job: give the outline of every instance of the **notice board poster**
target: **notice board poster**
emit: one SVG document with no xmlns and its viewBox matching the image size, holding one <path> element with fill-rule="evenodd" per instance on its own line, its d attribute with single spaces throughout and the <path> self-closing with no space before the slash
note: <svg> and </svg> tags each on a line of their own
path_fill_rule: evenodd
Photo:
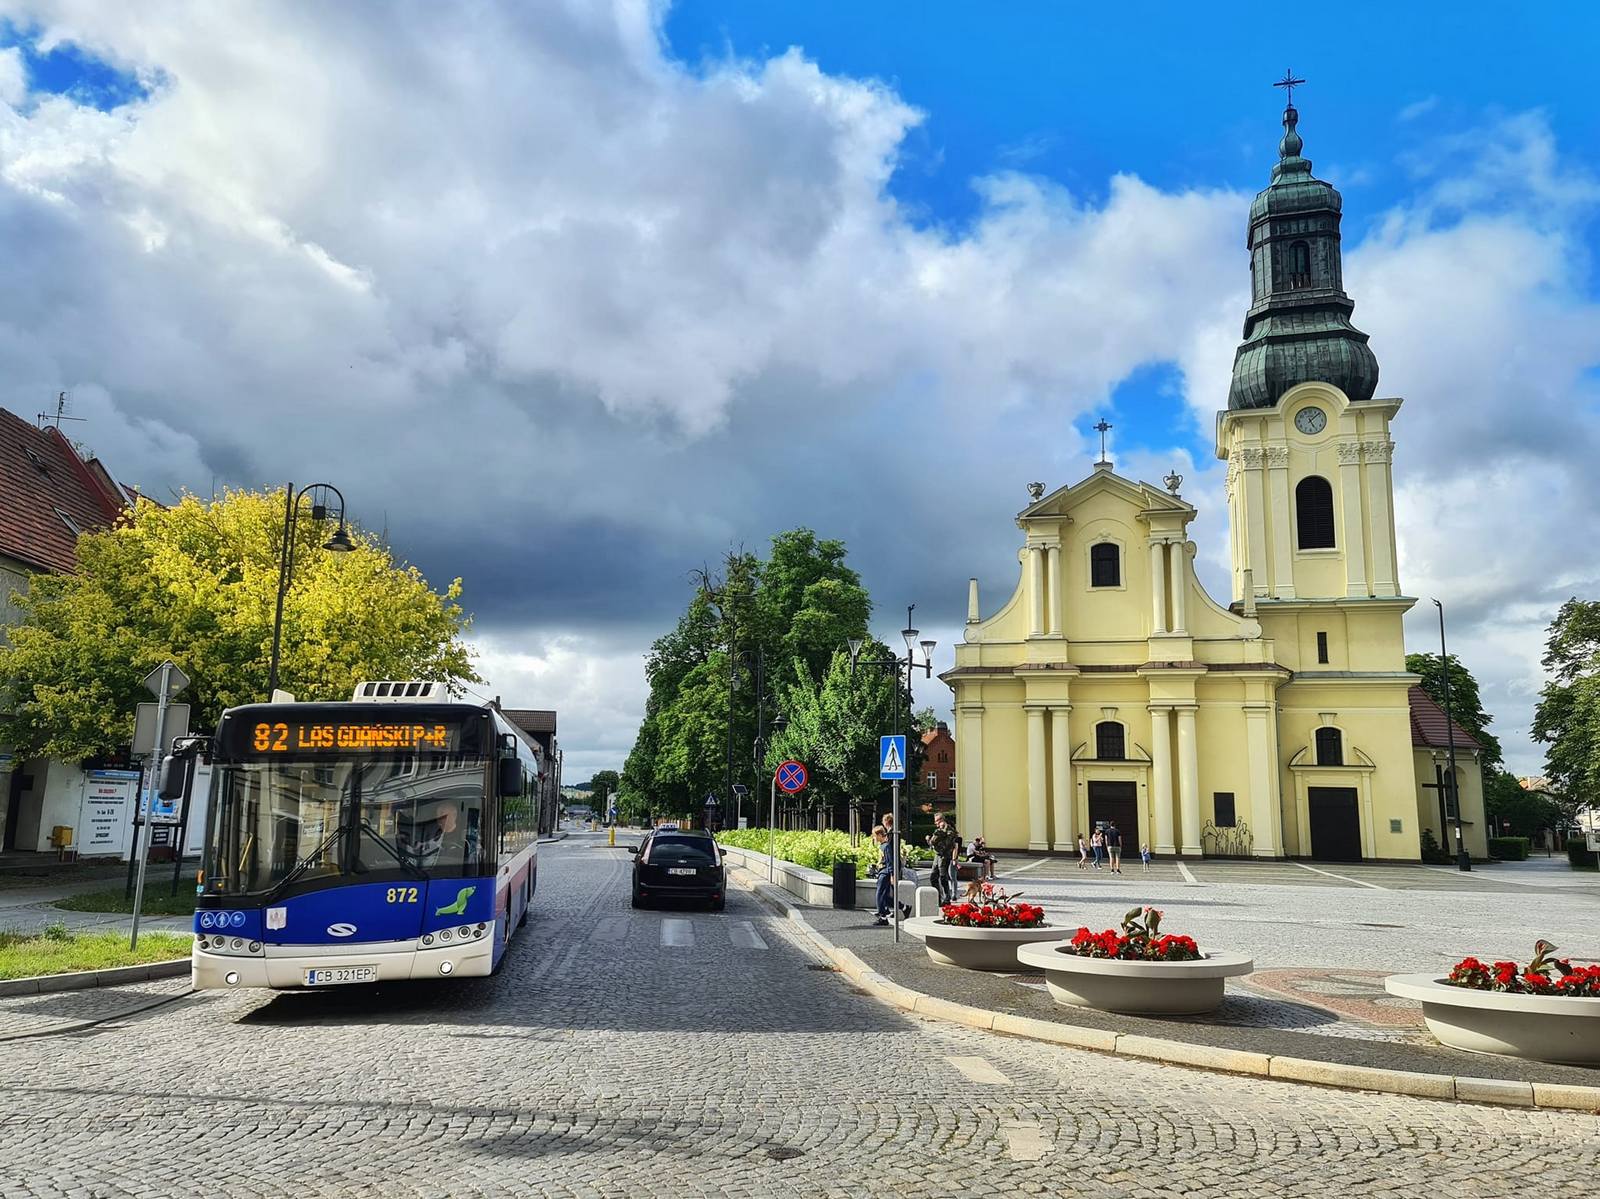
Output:
<svg viewBox="0 0 1600 1199">
<path fill-rule="evenodd" d="M 107 770 L 88 771 L 77 834 L 77 849 L 80 856 L 127 856 L 130 849 L 134 802 L 141 775 L 135 771 Z"/>
</svg>

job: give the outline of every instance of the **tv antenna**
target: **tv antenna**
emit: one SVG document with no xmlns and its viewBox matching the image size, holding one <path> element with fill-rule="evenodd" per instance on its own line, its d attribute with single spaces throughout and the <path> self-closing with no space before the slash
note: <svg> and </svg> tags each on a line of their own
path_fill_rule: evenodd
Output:
<svg viewBox="0 0 1600 1199">
<path fill-rule="evenodd" d="M 59 433 L 62 421 L 71 421 L 86 422 L 87 418 L 66 415 L 71 404 L 66 394 L 64 391 L 58 393 L 54 415 L 44 412 L 37 414 L 38 427 L 42 429 L 48 424 L 53 424 Z"/>
</svg>

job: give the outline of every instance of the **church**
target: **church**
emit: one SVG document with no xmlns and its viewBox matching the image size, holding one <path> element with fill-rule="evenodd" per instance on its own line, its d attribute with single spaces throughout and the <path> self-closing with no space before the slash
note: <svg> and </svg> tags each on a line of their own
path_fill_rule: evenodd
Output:
<svg viewBox="0 0 1600 1199">
<path fill-rule="evenodd" d="M 1270 182 L 1250 206 L 1248 226 L 1252 295 L 1224 409 L 1216 419 L 1216 454 L 1225 461 L 1232 596 L 1225 606 L 1208 595 L 1195 576 L 1188 526 L 1196 514 L 1174 474 L 1160 486 L 1120 477 L 1102 453 L 1088 478 L 1049 492 L 1036 483 L 1016 522 L 1023 535 L 1018 586 L 999 609 L 985 616 L 972 579 L 963 640 L 944 679 L 953 692 L 960 785 L 956 797 L 959 828 L 997 848 L 1074 851 L 1077 836 L 1114 821 L 1132 852 L 1146 843 L 1156 855 L 1417 861 L 1427 835 L 1453 851 L 1456 812 L 1447 809 L 1441 714 L 1406 671 L 1402 619 L 1415 602 L 1400 586 L 1394 521 L 1391 428 L 1403 401 L 1377 397 L 1378 364 L 1342 284 L 1340 192 L 1312 175 L 1291 101 Z M 1464 840 L 1475 858 L 1486 850 L 1477 746 L 1453 725 Z"/>
</svg>

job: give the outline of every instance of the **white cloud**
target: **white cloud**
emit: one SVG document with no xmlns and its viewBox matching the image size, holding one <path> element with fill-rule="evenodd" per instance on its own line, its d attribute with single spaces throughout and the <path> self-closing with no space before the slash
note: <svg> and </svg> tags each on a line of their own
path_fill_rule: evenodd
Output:
<svg viewBox="0 0 1600 1199">
<path fill-rule="evenodd" d="M 0 49 L 0 103 L 16 108 L 23 104 L 28 94 L 28 76 L 26 64 L 21 51 L 17 46 Z"/>
</svg>

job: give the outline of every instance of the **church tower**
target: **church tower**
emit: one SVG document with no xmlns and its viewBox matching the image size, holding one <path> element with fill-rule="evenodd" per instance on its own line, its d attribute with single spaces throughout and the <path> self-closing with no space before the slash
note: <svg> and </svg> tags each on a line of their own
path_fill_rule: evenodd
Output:
<svg viewBox="0 0 1600 1199">
<path fill-rule="evenodd" d="M 1227 410 L 1218 416 L 1217 453 L 1227 462 L 1234 602 L 1387 598 L 1399 595 L 1392 503 L 1389 422 L 1401 404 L 1398 399 L 1374 399 L 1379 369 L 1366 335 L 1350 323 L 1354 305 L 1343 288 L 1340 236 L 1342 197 L 1331 185 L 1313 177 L 1297 127 L 1299 113 L 1291 104 L 1284 111 L 1280 159 L 1250 209 L 1247 242 L 1251 254 L 1252 300 L 1234 363 Z"/>
</svg>

